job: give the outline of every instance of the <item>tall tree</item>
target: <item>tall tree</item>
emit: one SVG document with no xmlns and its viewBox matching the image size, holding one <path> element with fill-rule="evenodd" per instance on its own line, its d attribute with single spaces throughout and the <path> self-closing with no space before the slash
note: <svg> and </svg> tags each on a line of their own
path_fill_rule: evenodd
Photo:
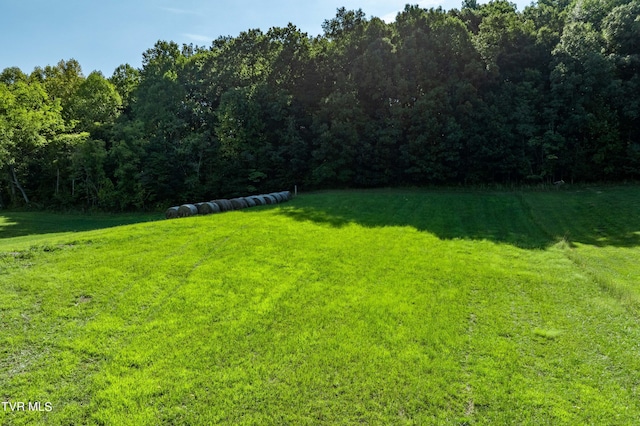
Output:
<svg viewBox="0 0 640 426">
<path fill-rule="evenodd" d="M 617 110 L 620 123 L 620 137 L 625 146 L 625 153 L 626 163 L 623 167 L 626 174 L 636 178 L 640 177 L 640 128 L 637 124 L 640 117 L 640 1 L 635 0 L 614 8 L 604 19 L 602 25 L 602 32 L 605 44 L 605 51 L 608 55 L 608 59 L 614 64 L 617 83 L 616 94 L 612 99 Z"/>
<path fill-rule="evenodd" d="M 29 159 L 33 158 L 47 144 L 53 140 L 57 133 L 64 130 L 64 124 L 62 119 L 60 106 L 58 102 L 51 102 L 41 84 L 36 81 L 24 81 L 20 79 L 9 84 L 0 82 L 0 167 L 6 170 L 11 187 L 19 191 L 25 203 L 29 204 L 30 200 L 26 190 L 22 184 L 23 178 L 28 180 L 27 168 Z"/>
<path fill-rule="evenodd" d="M 81 66 L 76 59 L 71 59 L 67 61 L 61 59 L 56 66 L 47 66 L 43 69 L 37 67 L 32 74 L 31 77 L 42 82 L 49 97 L 54 101 L 58 101 L 61 104 L 63 117 L 69 124 L 73 120 L 70 106 L 75 93 L 84 79 Z"/>
<path fill-rule="evenodd" d="M 559 131 L 568 142 L 566 150 L 559 159 L 559 163 L 568 168 L 572 178 L 580 179 L 597 178 L 609 178 L 616 175 L 623 154 L 618 132 L 618 116 L 612 108 L 613 82 L 613 66 L 602 53 L 603 39 L 590 22 L 572 22 L 566 26 L 560 42 L 554 51 L 555 63 L 551 78 L 552 95 L 559 100 L 557 114 L 560 119 Z"/>
<path fill-rule="evenodd" d="M 128 64 L 124 64 L 117 67 L 112 75 L 109 79 L 110 83 L 113 84 L 122 101 L 122 107 L 126 113 L 130 112 L 129 109 L 134 102 L 135 104 L 135 93 L 140 81 L 140 71 Z"/>
<path fill-rule="evenodd" d="M 122 101 L 114 85 L 104 78 L 100 72 L 92 72 L 85 80 L 80 83 L 76 91 L 72 96 L 69 103 L 69 114 L 77 125 L 78 131 L 97 131 L 100 126 L 113 124 L 119 115 L 122 105 Z"/>
</svg>

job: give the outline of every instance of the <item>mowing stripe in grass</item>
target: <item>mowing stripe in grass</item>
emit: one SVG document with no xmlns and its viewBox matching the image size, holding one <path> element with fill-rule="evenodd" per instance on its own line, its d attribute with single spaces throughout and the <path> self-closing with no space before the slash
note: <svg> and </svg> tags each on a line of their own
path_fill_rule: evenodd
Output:
<svg viewBox="0 0 640 426">
<path fill-rule="evenodd" d="M 638 248 L 631 235 L 640 228 L 631 211 L 618 204 L 638 205 L 639 190 L 614 186 L 609 192 L 477 192 L 401 190 L 325 192 L 297 198 L 287 205 L 72 234 L 47 246 L 57 250 L 19 250 L 3 258 L 0 349 L 0 387 L 6 400 L 51 400 L 55 408 L 51 413 L 0 413 L 2 424 L 212 424 L 354 423 L 407 424 L 632 424 L 640 413 L 636 388 L 640 378 L 640 329 L 635 305 Z M 620 210 L 623 222 L 608 218 L 603 236 L 589 233 L 598 216 Z M 611 291 L 602 280 L 622 286 L 624 292 Z"/>
</svg>

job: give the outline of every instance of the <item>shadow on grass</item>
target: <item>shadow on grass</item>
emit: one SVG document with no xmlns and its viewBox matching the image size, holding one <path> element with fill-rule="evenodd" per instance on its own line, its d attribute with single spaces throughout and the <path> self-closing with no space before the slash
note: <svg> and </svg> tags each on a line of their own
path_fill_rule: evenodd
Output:
<svg viewBox="0 0 640 426">
<path fill-rule="evenodd" d="M 101 229 L 130 224 L 159 220 L 162 216 L 158 214 L 100 214 L 90 215 L 62 214 L 38 212 L 22 212 L 0 211 L 0 239 L 42 234 L 85 231 Z"/>
<path fill-rule="evenodd" d="M 527 249 L 543 249 L 564 240 L 570 243 L 579 243 L 601 246 L 640 247 L 640 187 L 613 187 L 603 191 L 589 190 L 524 192 L 409 190 L 334 191 L 311 194 L 300 197 L 289 205 L 281 207 L 279 213 L 298 221 L 309 221 L 339 228 L 351 223 L 366 227 L 409 226 L 421 231 L 432 233 L 441 239 L 461 239 L 486 240 L 508 244 Z"/>
</svg>

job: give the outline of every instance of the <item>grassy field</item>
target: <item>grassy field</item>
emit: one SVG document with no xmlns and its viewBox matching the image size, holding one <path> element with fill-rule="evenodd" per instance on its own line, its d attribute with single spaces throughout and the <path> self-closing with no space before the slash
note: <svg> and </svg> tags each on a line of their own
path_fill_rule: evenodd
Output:
<svg viewBox="0 0 640 426">
<path fill-rule="evenodd" d="M 0 398 L 0 424 L 198 425 L 219 424 L 596 424 L 617 425 L 636 424 L 640 415 L 640 186 L 602 187 L 536 192 L 420 190 L 335 191 L 303 195 L 288 203 L 214 215 L 166 221 L 147 216 L 82 217 L 0 212 Z M 11 411 L 16 403 L 41 402 L 41 411 Z"/>
</svg>

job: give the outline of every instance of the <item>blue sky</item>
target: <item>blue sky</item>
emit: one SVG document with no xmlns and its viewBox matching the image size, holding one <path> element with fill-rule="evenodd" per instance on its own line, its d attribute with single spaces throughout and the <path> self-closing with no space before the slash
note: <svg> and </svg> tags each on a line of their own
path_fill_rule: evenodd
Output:
<svg viewBox="0 0 640 426">
<path fill-rule="evenodd" d="M 235 36 L 248 29 L 259 28 L 264 31 L 274 26 L 285 26 L 290 22 L 311 36 L 320 35 L 322 22 L 335 16 L 336 9 L 343 6 L 349 9 L 362 9 L 368 17 L 375 16 L 392 21 L 398 11 L 402 10 L 408 0 L 262 0 L 179 0 L 0 0 L 0 38 L 2 45 L 0 56 L 0 70 L 15 65 L 28 74 L 37 66 L 55 65 L 61 59 L 77 59 L 86 75 L 95 70 L 102 71 L 108 78 L 119 64 L 128 63 L 136 68 L 141 66 L 142 53 L 160 40 L 171 40 L 176 42 L 206 46 L 220 36 Z M 425 8 L 441 6 L 446 10 L 460 7 L 462 0 L 428 0 L 408 2 Z M 531 1 L 518 0 L 516 4 L 520 10 Z"/>
</svg>

